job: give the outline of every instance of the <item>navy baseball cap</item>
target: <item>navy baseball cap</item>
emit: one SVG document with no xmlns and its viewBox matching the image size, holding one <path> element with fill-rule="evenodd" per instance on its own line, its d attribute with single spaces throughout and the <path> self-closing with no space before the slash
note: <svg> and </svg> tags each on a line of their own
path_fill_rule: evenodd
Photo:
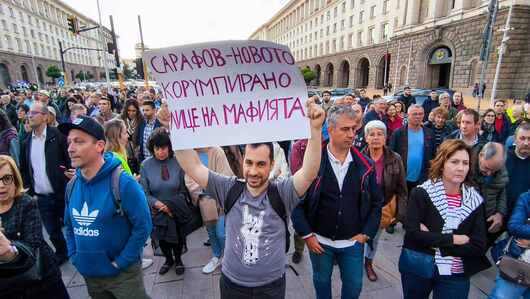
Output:
<svg viewBox="0 0 530 299">
<path fill-rule="evenodd" d="M 69 131 L 73 129 L 77 129 L 82 131 L 92 136 L 98 140 L 105 140 L 104 129 L 97 121 L 90 117 L 84 116 L 80 116 L 71 123 L 64 123 L 59 125 L 58 128 L 63 134 L 68 135 Z"/>
</svg>

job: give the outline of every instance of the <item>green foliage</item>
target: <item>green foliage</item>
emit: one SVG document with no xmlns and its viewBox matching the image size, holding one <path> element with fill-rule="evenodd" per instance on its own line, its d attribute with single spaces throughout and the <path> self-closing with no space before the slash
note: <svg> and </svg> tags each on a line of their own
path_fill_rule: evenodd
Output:
<svg viewBox="0 0 530 299">
<path fill-rule="evenodd" d="M 61 71 L 56 65 L 50 65 L 47 69 L 46 74 L 48 77 L 54 79 L 54 80 L 61 77 L 62 76 Z"/>
<path fill-rule="evenodd" d="M 316 78 L 316 73 L 308 67 L 305 67 L 301 69 L 301 72 L 304 78 L 305 83 L 308 84 L 313 80 Z"/>
</svg>

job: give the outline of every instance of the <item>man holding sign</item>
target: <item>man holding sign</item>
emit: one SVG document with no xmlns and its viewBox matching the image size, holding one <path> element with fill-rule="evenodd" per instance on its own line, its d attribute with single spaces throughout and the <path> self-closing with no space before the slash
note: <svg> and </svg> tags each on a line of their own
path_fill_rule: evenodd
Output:
<svg viewBox="0 0 530 299">
<path fill-rule="evenodd" d="M 289 215 L 304 195 L 317 175 L 321 157 L 321 130 L 325 115 L 321 107 L 314 103 L 314 98 L 307 101 L 307 116 L 310 120 L 311 137 L 308 142 L 302 168 L 290 178 L 272 181 L 267 180 L 274 164 L 272 143 L 260 143 L 248 144 L 245 149 L 243 168 L 245 182 L 238 181 L 235 177 L 230 178 L 208 170 L 202 163 L 194 150 L 177 150 L 175 155 L 180 165 L 191 178 L 215 197 L 226 213 L 226 245 L 222 267 L 222 275 L 220 279 L 221 298 L 285 298 L 285 270 L 287 262 L 286 250 L 288 239 L 287 220 Z"/>
</svg>

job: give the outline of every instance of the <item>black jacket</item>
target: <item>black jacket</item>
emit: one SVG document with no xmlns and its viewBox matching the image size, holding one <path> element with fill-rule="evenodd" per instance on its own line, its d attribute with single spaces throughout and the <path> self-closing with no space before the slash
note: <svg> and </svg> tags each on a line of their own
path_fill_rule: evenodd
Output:
<svg viewBox="0 0 530 299">
<path fill-rule="evenodd" d="M 46 130 L 45 150 L 46 170 L 51 185 L 58 200 L 63 200 L 66 184 L 68 180 L 64 174 L 65 169 L 61 168 L 62 165 L 67 169 L 71 168 L 71 162 L 67 152 L 67 147 L 66 138 L 57 128 L 48 126 Z M 31 132 L 21 144 L 20 158 L 21 170 L 25 188 L 29 189 L 29 194 L 34 195 L 34 178 L 32 166 L 31 155 L 32 134 Z"/>
<path fill-rule="evenodd" d="M 470 214 L 458 227 L 454 232 L 454 234 L 466 235 L 470 238 L 470 242 L 465 245 L 453 245 L 453 234 L 442 234 L 442 230 L 444 222 L 425 189 L 417 187 L 411 191 L 407 207 L 407 215 L 404 227 L 406 231 L 403 247 L 413 250 L 426 253 L 432 255 L 436 254 L 432 247 L 440 248 L 442 256 L 450 256 L 461 257 L 464 265 L 464 275 L 469 276 L 489 268 L 490 263 L 485 256 L 486 249 L 487 233 L 485 218 L 485 208 L 483 203 Z M 428 232 L 420 231 L 420 223 L 425 225 L 429 230 Z"/>
</svg>

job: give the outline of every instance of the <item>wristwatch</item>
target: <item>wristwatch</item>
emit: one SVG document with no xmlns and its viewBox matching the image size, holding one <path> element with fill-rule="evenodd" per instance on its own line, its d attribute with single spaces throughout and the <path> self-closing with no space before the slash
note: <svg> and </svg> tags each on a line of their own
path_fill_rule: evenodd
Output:
<svg viewBox="0 0 530 299">
<path fill-rule="evenodd" d="M 15 257 L 19 255 L 19 252 L 16 246 L 12 245 L 9 247 L 11 248 L 11 252 L 15 255 Z"/>
</svg>

